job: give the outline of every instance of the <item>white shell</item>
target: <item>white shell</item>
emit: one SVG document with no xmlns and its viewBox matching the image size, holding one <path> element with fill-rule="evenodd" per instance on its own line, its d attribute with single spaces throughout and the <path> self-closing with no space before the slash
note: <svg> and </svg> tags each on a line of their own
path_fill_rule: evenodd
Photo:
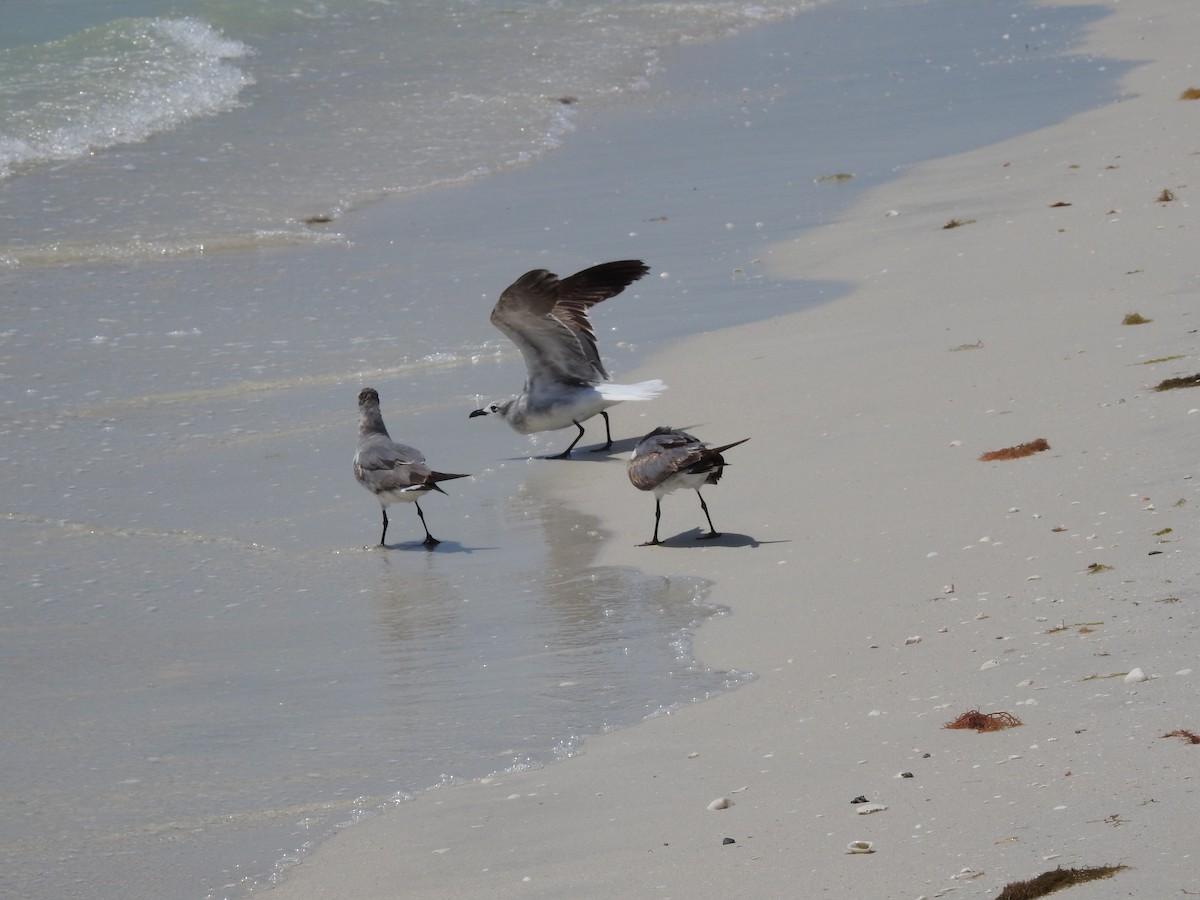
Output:
<svg viewBox="0 0 1200 900">
<path fill-rule="evenodd" d="M 857 840 L 850 842 L 847 846 L 847 853 L 855 854 L 866 853 L 870 853 L 874 852 L 873 847 L 873 842 L 864 840 Z"/>
<path fill-rule="evenodd" d="M 887 810 L 888 806 L 881 804 L 861 804 L 855 807 L 856 814 L 861 815 L 866 815 Z"/>
<path fill-rule="evenodd" d="M 1124 681 L 1127 684 L 1131 684 L 1143 682 L 1149 680 L 1149 678 L 1140 667 L 1135 667 L 1125 676 Z"/>
<path fill-rule="evenodd" d="M 733 801 L 726 797 L 720 797 L 710 802 L 707 806 L 708 810 L 713 811 L 725 809 L 733 805 Z"/>
</svg>

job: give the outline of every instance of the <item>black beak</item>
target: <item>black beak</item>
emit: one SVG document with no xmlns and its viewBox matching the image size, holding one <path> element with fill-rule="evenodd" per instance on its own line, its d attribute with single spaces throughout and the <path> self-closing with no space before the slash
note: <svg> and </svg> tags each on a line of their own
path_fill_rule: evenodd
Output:
<svg viewBox="0 0 1200 900">
<path fill-rule="evenodd" d="M 469 418 L 479 416 L 483 416 L 489 414 L 489 411 L 485 409 L 476 409 L 469 414 Z"/>
</svg>

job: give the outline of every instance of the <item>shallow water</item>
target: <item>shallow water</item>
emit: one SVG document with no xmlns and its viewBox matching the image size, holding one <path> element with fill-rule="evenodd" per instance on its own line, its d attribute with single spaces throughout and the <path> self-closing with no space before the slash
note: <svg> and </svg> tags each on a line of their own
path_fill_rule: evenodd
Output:
<svg viewBox="0 0 1200 900">
<path fill-rule="evenodd" d="M 526 457 L 562 448 L 570 435 L 518 436 L 494 421 L 466 418 L 479 399 L 510 394 L 523 377 L 518 355 L 486 320 L 499 288 L 528 268 L 544 265 L 563 274 L 606 258 L 644 257 L 653 273 L 595 313 L 604 359 L 618 380 L 660 342 L 833 299 L 839 285 L 774 282 L 757 271 L 756 256 L 769 243 L 835 216 L 860 188 L 887 179 L 915 161 L 995 140 L 1110 97 L 1116 68 L 1054 55 L 1093 11 L 945 3 L 823 8 L 698 49 L 664 53 L 655 86 L 635 103 L 579 108 L 566 149 L 461 187 L 426 190 L 370 204 L 314 232 L 326 239 L 300 248 L 260 242 L 249 252 L 107 254 L 66 265 L 55 242 L 21 234 L 51 256 L 0 270 L 5 312 L 0 329 L 0 492 L 3 694 L 7 722 L 0 788 L 8 813 L 0 830 L 4 890 L 16 896 L 236 896 L 331 827 L 434 785 L 555 759 L 577 750 L 582 737 L 723 689 L 744 675 L 706 671 L 691 661 L 684 629 L 707 616 L 701 583 L 590 567 L 602 533 L 596 520 L 558 499 L 550 475 L 561 465 L 630 491 L 615 457 L 553 463 Z M 350 476 L 358 388 L 378 387 L 394 438 L 419 446 L 438 469 L 473 473 L 423 505 L 440 547 L 427 554 L 414 510 L 393 508 L 390 552 L 376 551 L 379 507 Z M 6 228 L 59 202 L 16 179 L 1 188 Z M 638 408 L 613 410 L 616 457 L 645 427 Z M 631 491 L 632 531 L 651 524 Z M 109 239 L 103 221 L 79 232 L 84 241 Z M 819 182 L 836 171 L 855 174 L 848 183 Z M 155 155 L 157 138 L 127 151 Z"/>
</svg>

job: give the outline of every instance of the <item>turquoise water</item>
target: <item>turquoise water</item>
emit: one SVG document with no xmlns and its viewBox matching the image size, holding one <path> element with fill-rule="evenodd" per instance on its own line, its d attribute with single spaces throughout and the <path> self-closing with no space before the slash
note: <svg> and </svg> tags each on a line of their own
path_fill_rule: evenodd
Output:
<svg viewBox="0 0 1200 900">
<path fill-rule="evenodd" d="M 574 126 L 577 109 L 608 105 L 644 93 L 666 49 L 794 15 L 805 3 L 685 2 L 508 2 L 469 0 L 264 0 L 260 2 L 118 2 L 5 3 L 0 13 L 0 178 L 7 182 L 0 196 L 0 264 L 47 264 L 84 258 L 134 259 L 189 252 L 321 239 L 309 220 L 332 217 L 381 196 L 473 180 L 536 159 L 559 146 Z"/>
</svg>

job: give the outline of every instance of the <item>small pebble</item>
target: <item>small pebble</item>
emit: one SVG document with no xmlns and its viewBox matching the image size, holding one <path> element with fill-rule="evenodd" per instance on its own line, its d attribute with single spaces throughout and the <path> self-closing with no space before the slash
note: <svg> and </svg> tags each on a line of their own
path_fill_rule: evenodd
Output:
<svg viewBox="0 0 1200 900">
<path fill-rule="evenodd" d="M 868 801 L 865 795 L 860 795 L 849 802 L 853 804 L 867 803 Z"/>
<path fill-rule="evenodd" d="M 1141 668 L 1135 667 L 1125 676 L 1124 681 L 1127 684 L 1141 683 L 1149 680 L 1149 676 L 1147 676 Z"/>
<path fill-rule="evenodd" d="M 724 845 L 735 844 L 736 840 L 730 837 L 724 837 L 722 843 Z"/>
<path fill-rule="evenodd" d="M 914 778 L 914 773 L 907 771 L 905 772 L 901 772 L 898 777 L 903 778 Z"/>
</svg>

